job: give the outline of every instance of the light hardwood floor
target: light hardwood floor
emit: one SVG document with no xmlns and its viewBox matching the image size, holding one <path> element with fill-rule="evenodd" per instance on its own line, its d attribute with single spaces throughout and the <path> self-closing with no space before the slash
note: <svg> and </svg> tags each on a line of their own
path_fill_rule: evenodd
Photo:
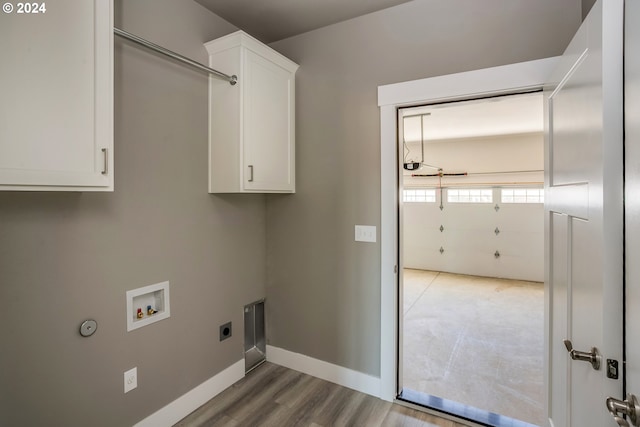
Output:
<svg viewBox="0 0 640 427">
<path fill-rule="evenodd" d="M 373 397 L 302 373 L 267 362 L 250 373 L 244 378 L 211 400 L 178 423 L 177 427 L 262 426 L 287 427 L 292 426 L 326 427 L 349 426 L 362 426 L 371 427 L 382 426 L 415 427 L 463 427 L 463 425 Z"/>
</svg>

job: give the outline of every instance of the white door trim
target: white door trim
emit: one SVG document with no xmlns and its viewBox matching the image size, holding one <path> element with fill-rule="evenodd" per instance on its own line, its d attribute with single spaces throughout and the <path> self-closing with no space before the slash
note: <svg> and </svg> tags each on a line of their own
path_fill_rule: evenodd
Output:
<svg viewBox="0 0 640 427">
<path fill-rule="evenodd" d="M 396 345 L 398 338 L 396 276 L 394 269 L 398 262 L 398 222 L 397 213 L 398 199 L 397 172 L 397 108 L 406 106 L 426 104 L 512 93 L 541 89 L 556 65 L 559 57 L 543 59 L 418 80 L 386 85 L 378 87 L 378 104 L 380 108 L 381 144 L 381 219 L 380 235 L 381 253 L 381 289 L 380 388 L 379 397 L 388 401 L 394 401 L 396 394 L 397 351 Z M 545 329 L 545 336 L 549 333 Z"/>
</svg>

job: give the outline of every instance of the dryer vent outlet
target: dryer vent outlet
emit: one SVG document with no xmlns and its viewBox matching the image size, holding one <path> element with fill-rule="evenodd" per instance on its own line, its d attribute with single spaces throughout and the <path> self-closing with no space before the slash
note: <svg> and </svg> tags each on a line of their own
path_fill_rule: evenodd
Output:
<svg viewBox="0 0 640 427">
<path fill-rule="evenodd" d="M 220 326 L 219 333 L 219 340 L 222 341 L 232 336 L 232 322 L 228 322 Z"/>
</svg>

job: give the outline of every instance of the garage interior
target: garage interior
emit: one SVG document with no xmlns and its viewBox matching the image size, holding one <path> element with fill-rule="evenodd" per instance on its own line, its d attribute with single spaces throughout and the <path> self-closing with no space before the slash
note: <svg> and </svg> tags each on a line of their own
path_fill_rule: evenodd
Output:
<svg viewBox="0 0 640 427">
<path fill-rule="evenodd" d="M 401 109 L 402 136 L 399 147 L 403 165 L 400 177 L 403 201 L 400 205 L 402 288 L 400 387 L 404 396 L 436 397 L 462 405 L 466 412 L 495 414 L 534 425 L 543 424 L 544 222 L 544 181 L 542 95 L 540 92 Z"/>
</svg>

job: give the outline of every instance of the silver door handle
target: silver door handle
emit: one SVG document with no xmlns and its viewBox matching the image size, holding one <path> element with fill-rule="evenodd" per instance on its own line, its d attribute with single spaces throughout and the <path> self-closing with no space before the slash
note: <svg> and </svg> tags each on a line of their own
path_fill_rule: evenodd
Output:
<svg viewBox="0 0 640 427">
<path fill-rule="evenodd" d="M 248 180 L 249 182 L 253 182 L 254 178 L 254 167 L 253 165 L 249 165 L 250 177 Z"/>
<path fill-rule="evenodd" d="M 629 393 L 626 400 L 623 401 L 610 397 L 606 399 L 606 404 L 607 408 L 614 419 L 620 427 L 638 426 L 638 421 L 640 421 L 640 407 L 637 399 L 634 395 Z M 627 419 L 624 419 L 623 416 L 627 416 Z M 631 424 L 628 424 L 630 420 Z"/>
<path fill-rule="evenodd" d="M 592 366 L 594 370 L 599 370 L 600 366 L 600 362 L 601 358 L 596 347 L 592 347 L 590 352 L 576 351 L 578 350 L 573 349 L 572 344 L 570 340 L 565 339 L 563 342 L 566 348 L 569 353 L 572 360 L 585 361 L 589 362 Z"/>
</svg>

